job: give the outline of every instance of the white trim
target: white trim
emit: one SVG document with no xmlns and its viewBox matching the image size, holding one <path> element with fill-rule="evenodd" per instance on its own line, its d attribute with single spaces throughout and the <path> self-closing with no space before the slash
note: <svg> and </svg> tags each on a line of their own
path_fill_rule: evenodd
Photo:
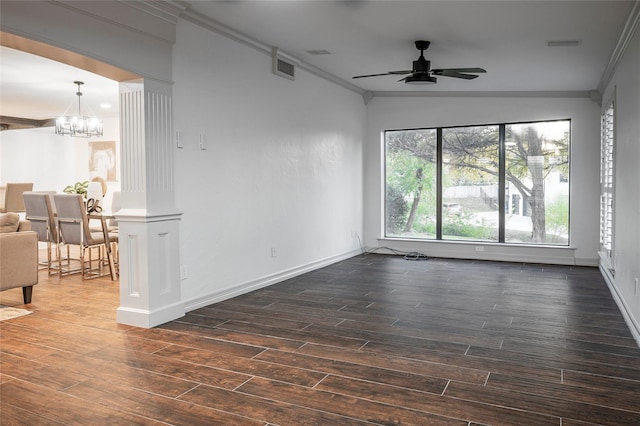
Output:
<svg viewBox="0 0 640 426">
<path fill-rule="evenodd" d="M 184 316 L 185 314 L 185 307 L 183 302 L 177 302 L 171 305 L 164 306 L 160 309 L 154 310 L 147 310 L 123 307 L 119 307 L 116 311 L 118 323 L 145 328 L 151 328 L 168 322 Z"/>
<path fill-rule="evenodd" d="M 119 221 L 147 223 L 151 222 L 155 222 L 176 220 L 180 220 L 183 213 L 178 211 L 148 214 L 150 213 L 146 209 L 124 209 L 124 208 L 113 214 L 114 217 Z"/>
<path fill-rule="evenodd" d="M 370 92 L 372 97 L 440 97 L 497 98 L 584 98 L 591 99 L 593 95 L 592 91 L 440 91 L 434 90 L 432 91 L 378 91 Z"/>
<path fill-rule="evenodd" d="M 399 251 L 416 252 L 432 257 L 439 258 L 472 259 L 479 260 L 568 265 L 597 267 L 599 258 L 579 258 L 575 257 L 576 247 L 541 245 L 537 246 L 516 244 L 464 241 L 417 240 L 378 238 L 381 243 L 378 247 L 367 247 L 367 251 L 384 252 L 384 247 Z M 481 251 L 477 251 L 476 247 L 481 247 Z"/>
<path fill-rule="evenodd" d="M 601 264 L 599 268 L 614 300 L 617 305 L 637 344 L 640 348 L 640 324 L 635 319 L 631 313 L 631 311 L 625 302 L 625 300 L 619 292 L 615 283 L 615 279 L 610 270 Z"/>
<path fill-rule="evenodd" d="M 270 56 L 272 55 L 272 46 L 266 44 L 232 28 L 194 11 L 187 9 L 179 16 L 182 18 L 194 24 L 222 35 L 230 39 L 255 49 L 258 51 Z M 303 61 L 283 51 L 279 50 L 279 54 L 288 59 L 294 61 L 299 68 L 317 76 L 361 95 L 365 93 L 365 90 L 341 78 Z"/>
<path fill-rule="evenodd" d="M 598 85 L 598 90 L 602 95 L 610 82 L 614 74 L 618 64 L 622 59 L 629 44 L 636 30 L 640 24 L 640 1 L 636 1 L 629 15 L 619 39 L 606 68 L 605 69 Z"/>
<path fill-rule="evenodd" d="M 330 265 L 358 255 L 362 253 L 360 249 L 321 259 L 296 267 L 285 270 L 253 280 L 216 291 L 204 296 L 198 297 L 185 302 L 185 310 L 188 312 L 197 309 L 253 291 L 258 289 L 272 285 L 277 283 Z"/>
</svg>

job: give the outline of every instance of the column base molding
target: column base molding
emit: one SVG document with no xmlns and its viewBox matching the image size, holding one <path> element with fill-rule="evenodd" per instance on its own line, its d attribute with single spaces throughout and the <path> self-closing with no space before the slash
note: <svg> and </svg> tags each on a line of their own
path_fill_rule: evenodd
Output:
<svg viewBox="0 0 640 426">
<path fill-rule="evenodd" d="M 123 307 L 119 307 L 117 310 L 117 323 L 124 324 L 144 328 L 151 328 L 179 318 L 185 315 L 185 308 L 184 303 L 179 302 L 172 305 L 162 307 L 162 308 L 153 311 Z"/>
</svg>

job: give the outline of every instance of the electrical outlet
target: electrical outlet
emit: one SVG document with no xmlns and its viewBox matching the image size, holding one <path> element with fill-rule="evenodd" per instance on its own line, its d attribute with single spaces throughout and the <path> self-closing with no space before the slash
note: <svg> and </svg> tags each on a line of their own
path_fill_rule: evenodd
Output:
<svg viewBox="0 0 640 426">
<path fill-rule="evenodd" d="M 476 252 L 484 252 L 484 247 L 482 246 L 476 246 L 475 249 Z"/>
<path fill-rule="evenodd" d="M 271 256 L 272 258 L 276 258 L 277 256 L 277 249 L 274 247 L 272 247 L 271 250 Z"/>
</svg>

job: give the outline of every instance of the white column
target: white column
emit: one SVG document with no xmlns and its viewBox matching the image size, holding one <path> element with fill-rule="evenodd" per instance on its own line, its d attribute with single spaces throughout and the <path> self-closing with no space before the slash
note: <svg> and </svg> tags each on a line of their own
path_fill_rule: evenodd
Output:
<svg viewBox="0 0 640 426">
<path fill-rule="evenodd" d="M 153 327 L 183 316 L 185 311 L 181 298 L 180 283 L 179 221 L 182 214 L 175 209 L 171 84 L 141 79 L 120 83 L 121 162 L 122 208 L 116 216 L 119 226 L 120 284 L 120 305 L 117 311 L 117 322 L 142 327 Z"/>
</svg>

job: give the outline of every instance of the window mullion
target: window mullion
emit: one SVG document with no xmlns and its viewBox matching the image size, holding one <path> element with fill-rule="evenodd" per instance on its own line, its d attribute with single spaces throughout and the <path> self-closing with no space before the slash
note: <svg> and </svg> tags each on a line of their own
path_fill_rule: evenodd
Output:
<svg viewBox="0 0 640 426">
<path fill-rule="evenodd" d="M 443 184 L 442 180 L 443 164 L 443 134 L 442 127 L 438 127 L 436 130 L 436 148 L 437 152 L 436 159 L 437 157 L 436 166 L 436 203 L 437 207 L 436 212 L 436 240 L 442 240 L 442 217 Z"/>
<path fill-rule="evenodd" d="M 498 199 L 499 209 L 498 232 L 498 242 L 503 243 L 505 242 L 505 217 L 506 195 L 506 170 L 505 135 L 506 127 L 504 123 L 499 126 L 499 151 L 498 155 L 499 163 L 498 174 L 499 172 Z"/>
</svg>

